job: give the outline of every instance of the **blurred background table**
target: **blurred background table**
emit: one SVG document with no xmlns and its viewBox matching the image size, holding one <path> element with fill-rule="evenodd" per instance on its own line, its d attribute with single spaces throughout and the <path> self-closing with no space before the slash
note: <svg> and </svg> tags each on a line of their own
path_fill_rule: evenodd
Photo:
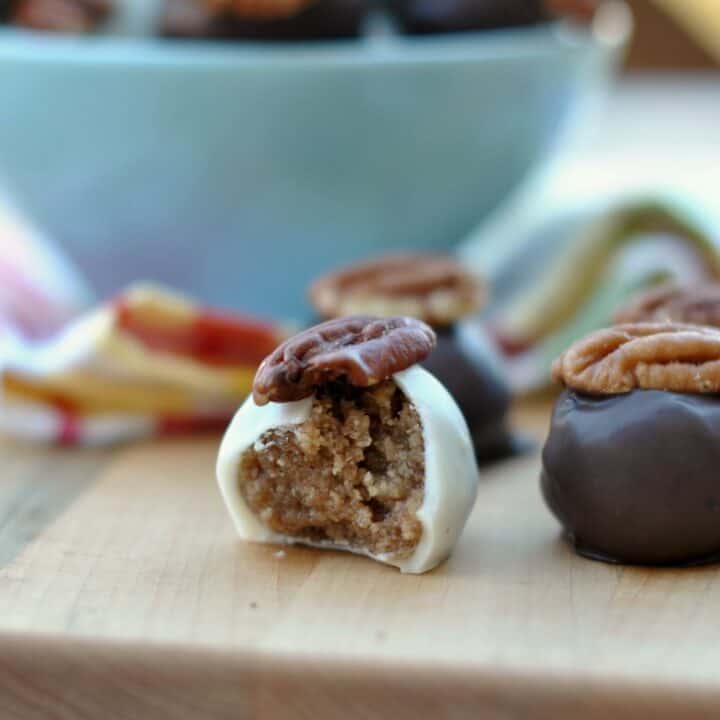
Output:
<svg viewBox="0 0 720 720">
<path fill-rule="evenodd" d="M 558 188 L 576 186 L 576 193 L 584 190 L 589 193 L 601 187 L 619 192 L 630 189 L 663 188 L 699 194 L 700 199 L 720 199 L 717 169 L 720 158 L 720 71 L 671 73 L 637 73 L 624 76 L 597 116 L 570 136 L 548 178 L 550 186 L 557 184 Z"/>
<path fill-rule="evenodd" d="M 517 194 L 471 237 L 467 244 L 470 257 L 476 257 L 481 266 L 485 263 L 482 243 L 489 242 L 496 230 L 502 233 L 509 254 L 513 251 L 514 241 L 521 239 L 523 224 L 537 222 L 556 212 L 602 198 L 622 199 L 633 193 L 656 193 L 681 194 L 711 212 L 715 211 L 715 223 L 720 224 L 720 186 L 718 172 L 720 165 L 720 69 L 689 72 L 638 72 L 624 75 L 608 98 L 587 112 L 566 136 L 556 157 L 547 167 L 519 190 Z"/>
</svg>

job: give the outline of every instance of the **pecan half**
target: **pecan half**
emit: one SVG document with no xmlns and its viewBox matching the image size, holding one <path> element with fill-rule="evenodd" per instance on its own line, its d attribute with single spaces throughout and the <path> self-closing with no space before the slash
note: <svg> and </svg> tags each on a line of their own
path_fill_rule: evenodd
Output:
<svg viewBox="0 0 720 720">
<path fill-rule="evenodd" d="M 669 284 L 658 287 L 641 294 L 616 313 L 614 318 L 616 323 L 641 322 L 675 322 L 720 327 L 720 284 L 709 283 L 692 287 Z"/>
<path fill-rule="evenodd" d="M 720 330 L 692 325 L 661 323 L 640 323 L 622 325 L 595 332 L 574 344 L 554 362 L 552 373 L 555 379 L 573 390 L 596 395 L 611 395 L 627 393 L 635 389 L 651 389 L 690 393 L 720 393 Z"/>
<path fill-rule="evenodd" d="M 407 317 L 381 319 L 365 316 L 355 316 L 328 321 L 304 331 L 284 342 L 263 361 L 256 375 L 253 388 L 253 396 L 257 405 L 264 405 L 270 402 L 292 402 L 311 396 L 317 387 L 334 380 L 343 379 L 357 387 L 372 386 L 425 359 L 435 346 L 436 337 L 432 329 L 419 320 Z"/>
<path fill-rule="evenodd" d="M 385 317 L 399 314 L 412 316 L 436 326 L 447 325 L 478 309 L 485 297 L 485 290 L 481 281 L 455 260 L 445 256 L 426 254 L 395 254 L 380 257 L 336 271 L 318 279 L 309 289 L 310 298 L 317 311 L 325 317 L 338 317 L 349 314 L 368 313 Z"/>
</svg>

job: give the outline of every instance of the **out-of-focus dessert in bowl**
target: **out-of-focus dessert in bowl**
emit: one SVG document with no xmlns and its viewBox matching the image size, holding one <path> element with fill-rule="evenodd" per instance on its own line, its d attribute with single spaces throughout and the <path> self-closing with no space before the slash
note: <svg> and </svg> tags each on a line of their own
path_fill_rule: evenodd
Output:
<svg viewBox="0 0 720 720">
<path fill-rule="evenodd" d="M 88 33 L 97 29 L 110 15 L 112 11 L 111 0 L 7 0 L 5 12 L 0 7 L 0 20 L 4 19 L 12 24 L 32 30 L 78 34 Z"/>
<path fill-rule="evenodd" d="M 390 7 L 405 31 L 416 34 L 431 34 L 453 32 L 464 32 L 535 24 L 549 20 L 551 16 L 544 0 L 390 0 Z"/>
<path fill-rule="evenodd" d="M 296 40 L 336 39 L 360 35 L 371 8 L 377 11 L 382 6 L 397 19 L 399 31 L 426 34 L 483 30 L 541 23 L 563 16 L 590 22 L 599 0 L 458 0 L 390 0 L 386 3 L 374 3 L 369 0 L 4 0 L 0 5 L 0 20 L 28 29 L 79 34 L 100 29 L 105 21 L 126 15 L 145 16 L 147 31 L 169 36 L 213 39 Z M 141 2 L 145 7 L 141 14 L 137 7 Z M 122 20 L 113 28 L 123 27 Z"/>
<path fill-rule="evenodd" d="M 258 0 L 166 0 L 160 30 L 162 34 L 175 37 L 288 41 L 330 39 L 354 37 L 360 34 L 370 6 L 368 0 Z"/>
<path fill-rule="evenodd" d="M 326 319 L 361 313 L 387 317 L 401 313 L 417 318 L 432 326 L 437 335 L 437 346 L 422 365 L 437 377 L 456 400 L 469 426 L 478 461 L 486 461 L 510 454 L 513 446 L 507 423 L 510 395 L 499 361 L 490 341 L 476 325 L 466 326 L 462 320 L 480 311 L 488 292 L 483 281 L 449 256 L 426 254 L 393 254 L 382 256 L 337 270 L 317 279 L 310 288 L 309 294 L 315 310 Z"/>
<path fill-rule="evenodd" d="M 113 0 L 108 17 L 92 27 L 92 39 L 0 28 L 0 175 L 10 197 L 64 247 L 100 296 L 112 295 L 140 277 L 150 277 L 215 306 L 238 308 L 254 314 L 300 320 L 308 308 L 296 301 L 316 273 L 387 248 L 442 251 L 452 247 L 493 209 L 546 155 L 579 99 L 608 83 L 629 31 L 629 22 L 615 22 L 602 7 L 590 26 L 550 22 L 499 30 L 439 33 L 430 38 L 412 37 L 367 15 L 362 0 L 230 2 Z M 267 272 L 281 260 L 293 273 Z"/>
</svg>

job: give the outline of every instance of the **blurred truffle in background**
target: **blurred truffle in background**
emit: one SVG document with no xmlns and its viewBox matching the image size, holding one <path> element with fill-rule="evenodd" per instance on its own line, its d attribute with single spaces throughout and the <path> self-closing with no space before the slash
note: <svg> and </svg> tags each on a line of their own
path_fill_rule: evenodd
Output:
<svg viewBox="0 0 720 720">
<path fill-rule="evenodd" d="M 549 15 L 542 0 L 390 0 L 390 8 L 399 21 L 404 30 L 411 33 L 426 34 L 488 29 L 536 24 L 548 19 Z"/>
<path fill-rule="evenodd" d="M 139 22 L 142 34 L 156 34 L 178 38 L 243 39 L 286 41 L 302 41 L 354 37 L 362 34 L 369 16 L 383 11 L 392 16 L 399 32 L 410 34 L 441 34 L 535 25 L 562 18 L 578 23 L 590 24 L 603 0 L 199 0 L 198 0 L 0 0 L 0 23 L 10 23 L 32 30 L 78 34 L 107 30 L 112 34 L 128 31 L 127 17 L 131 18 L 130 34 L 136 34 Z M 635 18 L 635 31 L 627 62 L 628 68 L 716 68 L 720 57 L 720 3 L 677 0 L 625 0 Z"/>
<path fill-rule="evenodd" d="M 443 384 L 458 404 L 468 425 L 478 462 L 483 463 L 513 454 L 517 448 L 508 426 L 510 394 L 499 359 L 490 340 L 479 327 L 465 325 L 467 318 L 478 314 L 486 303 L 488 289 L 484 279 L 469 270 L 450 256 L 426 253 L 394 253 L 375 257 L 334 271 L 316 279 L 308 291 L 316 312 L 326 320 L 351 315 L 390 317 L 399 314 L 415 317 L 432 326 L 437 336 L 437 346 L 422 364 Z"/>
<path fill-rule="evenodd" d="M 161 27 L 162 34 L 175 37 L 187 37 L 238 38 L 272 40 L 308 40 L 350 37 L 359 35 L 370 7 L 368 0 L 273 0 L 258 3 L 247 0 L 166 0 Z"/>
<path fill-rule="evenodd" d="M 398 30 L 412 34 L 438 34 L 532 25 L 548 21 L 560 16 L 587 22 L 591 20 L 600 0 L 386 0 L 380 3 L 363 0 L 0 0 L 0 20 L 34 30 L 81 34 L 96 30 L 108 19 L 127 15 L 142 15 L 152 20 L 145 32 L 180 38 L 291 40 L 311 40 L 353 37 L 361 35 L 370 12 L 386 10 L 396 19 Z"/>
<path fill-rule="evenodd" d="M 614 315 L 639 293 L 667 282 L 683 285 L 702 286 L 720 280 L 720 257 L 717 240 L 720 235 L 717 223 L 687 198 L 659 195 L 606 202 L 568 211 L 545 221 L 535 228 L 493 277 L 495 301 L 488 309 L 485 323 L 504 355 L 504 365 L 511 388 L 517 394 L 548 388 L 550 363 L 571 343 L 596 329 L 612 324 Z"/>
<path fill-rule="evenodd" d="M 387 0 L 387 8 L 397 20 L 402 30 L 411 34 L 436 34 L 485 30 L 533 25 L 562 17 L 590 23 L 601 0 Z"/>
<path fill-rule="evenodd" d="M 109 0 L 18 0 L 14 2 L 6 0 L 4 8 L 0 8 L 0 16 L 7 16 L 11 23 L 34 30 L 72 33 L 79 34 L 90 32 L 96 28 L 108 17 L 112 8 Z"/>
</svg>

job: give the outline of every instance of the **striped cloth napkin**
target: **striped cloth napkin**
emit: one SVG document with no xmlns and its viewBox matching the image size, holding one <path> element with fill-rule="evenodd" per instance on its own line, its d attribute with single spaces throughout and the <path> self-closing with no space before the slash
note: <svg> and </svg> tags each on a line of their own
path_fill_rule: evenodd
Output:
<svg viewBox="0 0 720 720">
<path fill-rule="evenodd" d="M 481 267 L 493 282 L 494 298 L 481 321 L 483 327 L 496 341 L 502 353 L 504 367 L 513 392 L 520 394 L 540 390 L 550 385 L 550 364 L 569 344 L 593 330 L 612 324 L 613 314 L 634 295 L 658 284 L 668 282 L 687 284 L 720 281 L 720 260 L 718 227 L 702 208 L 681 197 L 656 195 L 624 199 L 618 202 L 603 202 L 556 213 L 531 226 L 514 249 L 499 263 L 490 262 L 488 252 Z M 496 251 L 504 250 L 497 242 Z"/>
<path fill-rule="evenodd" d="M 12 207 L 2 204 L 0 208 L 0 349 L 8 343 L 21 340 L 36 341 L 48 337 L 75 316 L 92 301 L 92 295 L 81 277 L 60 253 L 35 229 L 26 223 Z"/>
<path fill-rule="evenodd" d="M 238 315 L 212 311 L 161 287 L 148 285 L 134 287 L 102 305 L 91 308 L 91 296 L 81 278 L 48 243 L 4 209 L 0 221 L 0 433 L 27 440 L 74 445 L 102 445 L 147 437 L 223 428 L 249 392 L 258 363 L 287 335 L 282 328 Z"/>
</svg>

